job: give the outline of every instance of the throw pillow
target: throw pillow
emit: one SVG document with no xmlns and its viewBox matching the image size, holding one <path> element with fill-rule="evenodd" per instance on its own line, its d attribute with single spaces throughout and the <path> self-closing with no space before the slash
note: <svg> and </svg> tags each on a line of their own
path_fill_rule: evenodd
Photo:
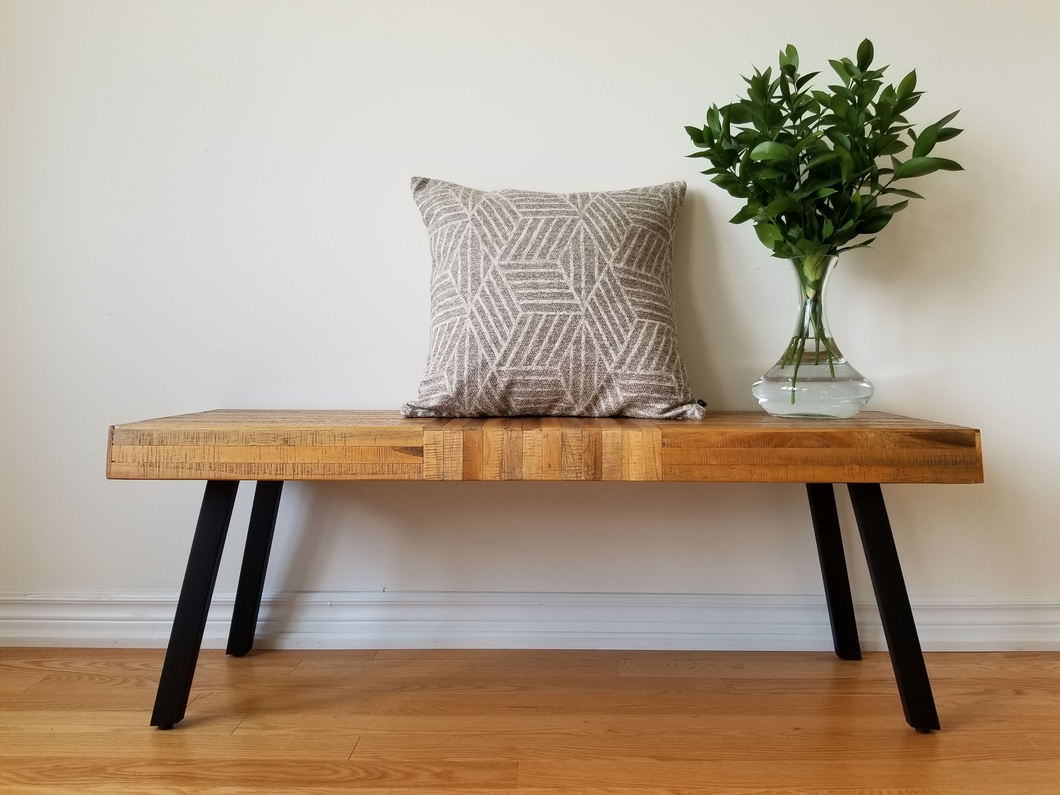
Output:
<svg viewBox="0 0 1060 795">
<path fill-rule="evenodd" d="M 655 418 L 702 418 L 704 406 L 693 398 L 678 347 L 672 307 L 672 241 L 685 190 L 684 182 L 613 192 L 555 194 L 517 190 L 481 191 L 434 179 L 413 178 L 412 191 L 428 233 L 432 253 L 430 338 L 426 366 L 417 399 L 402 408 L 406 417 L 571 415 Z"/>
</svg>

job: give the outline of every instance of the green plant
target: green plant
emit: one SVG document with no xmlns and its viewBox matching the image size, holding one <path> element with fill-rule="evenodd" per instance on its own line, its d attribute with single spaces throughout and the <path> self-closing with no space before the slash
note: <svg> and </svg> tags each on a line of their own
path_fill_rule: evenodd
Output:
<svg viewBox="0 0 1060 795">
<path fill-rule="evenodd" d="M 931 155 L 937 144 L 956 137 L 962 130 L 949 126 L 957 111 L 924 128 L 918 135 L 905 116 L 924 93 L 917 90 L 915 69 L 895 85 L 882 83 L 886 67 L 871 69 L 875 47 L 867 38 L 858 47 L 856 62 L 848 58 L 828 61 L 842 83 L 827 86 L 827 91 L 813 89 L 809 84 L 820 72 L 800 75 L 798 50 L 790 44 L 780 54 L 776 78 L 770 68 L 744 79 L 748 86 L 747 97 L 722 107 L 710 106 L 704 127 L 684 127 L 698 150 L 689 156 L 709 159 L 712 167 L 702 172 L 733 196 L 747 200 L 731 223 L 753 222 L 758 238 L 778 257 L 792 259 L 808 302 L 807 322 L 794 335 L 781 362 L 794 365 L 792 395 L 808 339 L 814 338 L 814 365 L 824 352 L 834 379 L 835 342 L 825 337 L 820 296 L 829 256 L 868 245 L 910 201 L 924 197 L 893 184 L 941 170 L 963 170 L 955 161 Z M 910 147 L 901 134 L 907 134 L 913 149 L 904 161 L 898 157 Z M 881 203 L 881 198 L 898 197 L 897 202 Z"/>
<path fill-rule="evenodd" d="M 685 127 L 698 151 L 689 156 L 708 158 L 713 167 L 702 172 L 735 197 L 746 199 L 745 206 L 730 220 L 736 224 L 752 220 L 759 239 L 779 257 L 830 255 L 871 244 L 875 237 L 849 246 L 858 236 L 878 234 L 911 199 L 924 197 L 892 184 L 941 170 L 963 170 L 955 161 L 930 155 L 936 144 L 957 136 L 962 130 L 946 125 L 958 114 L 954 111 L 918 134 L 903 115 L 917 103 L 923 92 L 917 91 L 915 69 L 897 85 L 882 86 L 885 68 L 871 69 L 874 53 L 872 42 L 865 38 L 858 49 L 856 63 L 849 58 L 828 61 L 842 81 L 824 91 L 812 89 L 809 84 L 819 71 L 800 76 L 798 51 L 790 44 L 780 53 L 778 75 L 773 79 L 771 67 L 744 79 L 748 84 L 747 98 L 708 110 L 704 127 Z M 898 158 L 909 146 L 900 136 L 905 131 L 913 144 L 910 158 Z M 891 195 L 905 198 L 895 203 L 881 205 L 880 198 Z M 889 163 L 881 167 L 880 160 L 889 157 Z"/>
</svg>

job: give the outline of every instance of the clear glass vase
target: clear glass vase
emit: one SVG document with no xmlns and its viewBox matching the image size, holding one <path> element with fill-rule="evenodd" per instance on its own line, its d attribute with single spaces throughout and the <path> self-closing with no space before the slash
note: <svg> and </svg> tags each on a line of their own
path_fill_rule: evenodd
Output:
<svg viewBox="0 0 1060 795">
<path fill-rule="evenodd" d="M 828 283 L 838 258 L 834 256 L 815 255 L 790 259 L 797 277 L 799 305 L 799 316 L 793 335 L 779 361 L 752 386 L 752 393 L 764 410 L 773 415 L 819 418 L 845 418 L 854 416 L 866 405 L 873 393 L 873 385 L 847 361 L 832 337 L 827 321 L 826 302 Z"/>
</svg>

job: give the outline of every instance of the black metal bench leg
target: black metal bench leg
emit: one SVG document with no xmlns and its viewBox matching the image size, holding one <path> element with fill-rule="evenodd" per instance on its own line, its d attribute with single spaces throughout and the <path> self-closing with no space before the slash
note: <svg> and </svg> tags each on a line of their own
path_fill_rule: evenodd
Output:
<svg viewBox="0 0 1060 795">
<path fill-rule="evenodd" d="M 235 602 L 226 654 L 242 657 L 252 649 L 263 589 L 283 483 L 282 481 L 258 481 L 256 488 Z"/>
<path fill-rule="evenodd" d="M 152 726 L 169 729 L 184 717 L 218 569 L 238 487 L 238 481 L 209 481 L 206 486 L 160 680 L 151 721 Z"/>
<path fill-rule="evenodd" d="M 807 483 L 807 493 L 822 572 L 835 652 L 838 657 L 845 660 L 858 660 L 862 659 L 839 521 L 832 484 Z"/>
<path fill-rule="evenodd" d="M 876 484 L 847 484 L 864 548 L 869 570 L 900 695 L 907 722 L 920 733 L 940 729 L 939 721 L 925 664 L 880 485 Z"/>
</svg>

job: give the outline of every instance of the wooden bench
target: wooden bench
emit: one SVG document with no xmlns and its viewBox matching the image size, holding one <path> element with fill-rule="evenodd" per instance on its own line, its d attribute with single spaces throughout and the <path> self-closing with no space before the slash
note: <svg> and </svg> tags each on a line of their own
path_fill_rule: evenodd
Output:
<svg viewBox="0 0 1060 795">
<path fill-rule="evenodd" d="M 861 655 L 832 483 L 847 483 L 871 577 L 906 719 L 919 732 L 939 729 L 939 721 L 880 485 L 918 483 L 980 483 L 984 479 L 978 430 L 868 411 L 848 420 L 783 419 L 756 412 L 714 412 L 702 421 L 564 418 L 404 419 L 396 412 L 219 410 L 114 426 L 110 429 L 107 476 L 114 479 L 207 481 L 150 724 L 166 729 L 183 719 L 239 480 L 257 481 L 227 650 L 238 657 L 251 650 L 283 480 L 397 480 L 646 481 L 806 483 L 836 653 L 842 659 L 857 660 Z"/>
</svg>

